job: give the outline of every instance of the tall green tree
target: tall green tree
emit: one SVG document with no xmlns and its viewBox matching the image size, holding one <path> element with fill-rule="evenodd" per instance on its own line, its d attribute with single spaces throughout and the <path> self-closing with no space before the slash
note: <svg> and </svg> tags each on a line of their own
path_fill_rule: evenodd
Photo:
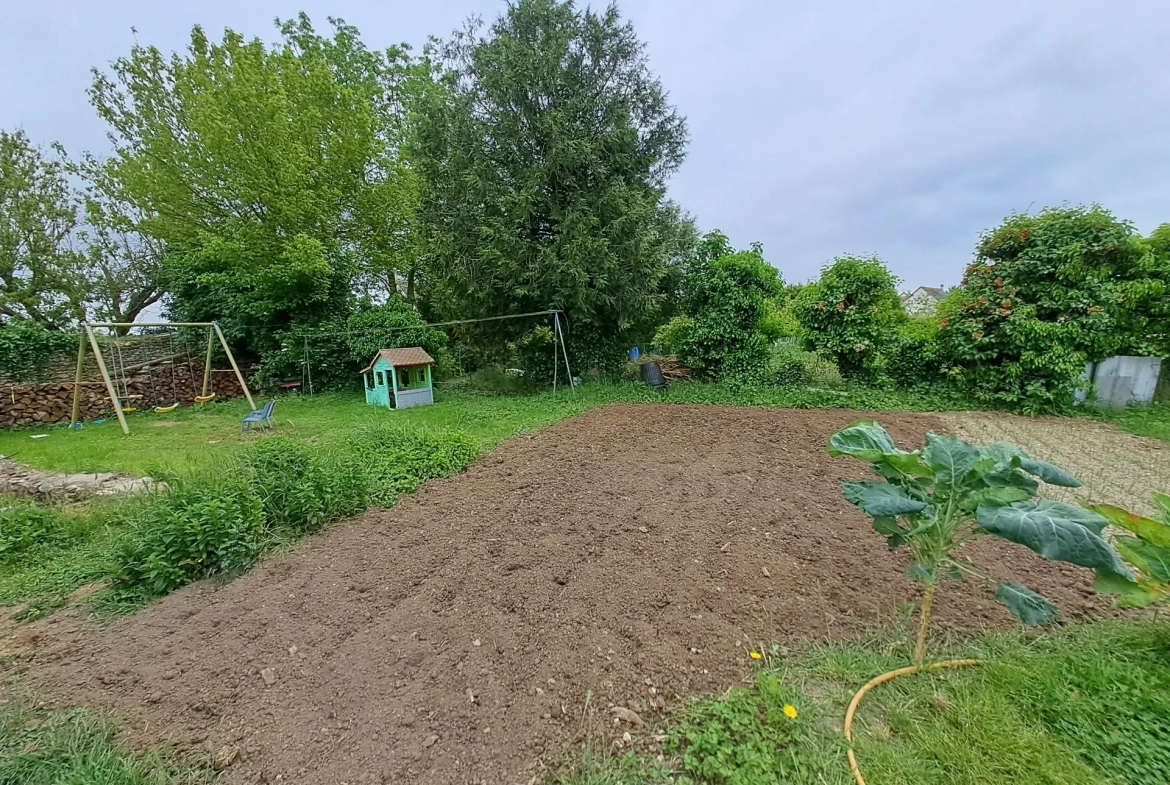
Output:
<svg viewBox="0 0 1170 785">
<path fill-rule="evenodd" d="M 175 316 L 190 320 L 220 319 L 231 334 L 262 352 L 279 348 L 278 333 L 297 324 L 315 324 L 352 308 L 355 283 L 367 273 L 393 266 L 397 246 L 411 227 L 415 182 L 398 150 L 405 113 L 401 101 L 415 66 L 402 47 L 376 53 L 362 45 L 357 30 L 332 19 L 333 36 L 320 36 L 304 15 L 279 25 L 283 41 L 271 47 L 228 30 L 218 44 L 194 27 L 187 51 L 166 56 L 155 47 L 135 45 L 129 56 L 115 61 L 107 73 L 95 70 L 90 100 L 110 128 L 114 152 L 107 166 L 117 197 L 143 215 L 133 229 L 167 245 L 166 276 Z"/>
<path fill-rule="evenodd" d="M 78 217 L 77 199 L 69 185 L 62 156 L 51 158 L 31 142 L 23 131 L 9 132 L 0 130 L 0 320 L 22 319 L 37 323 L 43 328 L 59 330 L 85 317 L 86 288 L 79 272 L 81 257 L 74 246 Z"/>
<path fill-rule="evenodd" d="M 896 288 L 898 280 L 878 257 L 838 257 L 824 267 L 819 280 L 800 291 L 793 304 L 793 311 L 802 328 L 802 335 L 808 348 L 834 360 L 844 378 L 868 380 L 876 377 L 882 368 L 884 352 L 896 336 L 898 323 L 906 318 Z"/>
<path fill-rule="evenodd" d="M 652 320 L 668 296 L 663 280 L 695 237 L 687 218 L 664 198 L 666 181 L 684 159 L 687 127 L 648 64 L 643 43 L 613 5 L 600 12 L 556 0 L 515 0 L 485 33 L 474 23 L 439 48 L 445 65 L 441 89 L 430 92 L 421 107 L 414 154 L 424 181 L 421 215 L 429 240 L 425 271 L 430 309 L 443 317 L 480 317 L 558 307 L 568 311 L 572 347 L 583 368 L 614 358 L 618 337 Z"/>
</svg>

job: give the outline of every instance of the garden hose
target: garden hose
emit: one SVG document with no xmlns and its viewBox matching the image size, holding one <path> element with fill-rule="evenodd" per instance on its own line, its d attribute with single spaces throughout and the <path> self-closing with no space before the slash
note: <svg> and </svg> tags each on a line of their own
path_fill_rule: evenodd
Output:
<svg viewBox="0 0 1170 785">
<path fill-rule="evenodd" d="M 982 664 L 982 660 L 974 659 L 961 659 L 920 666 L 918 665 L 910 666 L 891 671 L 876 677 L 867 683 L 855 694 L 850 703 L 847 710 L 844 723 L 844 733 L 849 746 L 847 753 L 851 771 L 854 776 L 857 785 L 867 785 L 859 769 L 852 744 L 852 726 L 856 711 L 861 701 L 868 692 L 881 684 L 903 675 Z"/>
</svg>

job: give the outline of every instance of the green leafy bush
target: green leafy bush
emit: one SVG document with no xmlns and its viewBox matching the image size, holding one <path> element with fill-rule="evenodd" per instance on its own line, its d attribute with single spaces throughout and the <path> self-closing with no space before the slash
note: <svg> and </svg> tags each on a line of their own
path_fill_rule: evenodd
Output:
<svg viewBox="0 0 1170 785">
<path fill-rule="evenodd" d="M 19 502 L 0 509 L 0 563 L 12 562 L 22 554 L 37 547 L 59 543 L 68 538 L 67 527 L 59 514 L 29 502 Z"/>
<path fill-rule="evenodd" d="M 185 484 L 147 500 L 130 518 L 135 533 L 121 548 L 114 580 L 117 589 L 150 597 L 163 595 L 192 582 L 220 573 L 241 570 L 250 566 L 260 554 L 266 539 L 263 502 L 241 478 L 229 481 Z"/>
<path fill-rule="evenodd" d="M 687 316 L 677 316 L 657 329 L 653 339 L 653 345 L 662 355 L 678 355 L 694 327 L 694 320 Z"/>
<path fill-rule="evenodd" d="M 802 772 L 800 758 L 793 746 L 806 734 L 803 727 L 808 720 L 800 715 L 801 702 L 771 674 L 760 672 L 754 689 L 734 688 L 722 699 L 699 702 L 693 705 L 679 726 L 669 732 L 666 751 L 681 755 L 685 770 L 700 781 L 725 785 L 759 785 L 783 781 Z"/>
<path fill-rule="evenodd" d="M 526 332 L 510 345 L 511 365 L 524 371 L 521 381 L 521 386 L 530 390 L 540 389 L 552 385 L 555 368 L 564 383 L 564 367 L 554 368 L 554 355 L 555 335 L 553 329 L 542 324 Z M 556 360 L 563 363 L 558 354 Z"/>
<path fill-rule="evenodd" d="M 795 386 L 803 384 L 807 381 L 805 359 L 795 354 L 782 354 L 774 357 L 771 365 L 772 383 L 781 387 Z"/>
<path fill-rule="evenodd" d="M 6 380 L 22 382 L 40 382 L 43 368 L 55 355 L 77 350 L 78 334 L 51 331 L 31 321 L 20 319 L 12 319 L 0 325 L 0 367 Z"/>
<path fill-rule="evenodd" d="M 778 336 L 767 332 L 770 300 L 779 294 L 783 286 L 778 271 L 766 262 L 757 250 L 722 256 L 695 273 L 687 310 L 694 323 L 684 331 L 681 324 L 674 329 L 679 332 L 677 354 L 684 363 L 709 378 L 749 384 L 767 383 L 771 341 Z"/>
<path fill-rule="evenodd" d="M 374 506 L 391 506 L 404 494 L 414 490 L 429 479 L 451 475 L 463 470 L 477 457 L 480 451 L 473 439 L 463 434 L 444 432 L 424 432 L 388 423 L 364 426 L 349 438 L 348 447 L 367 474 L 369 485 L 369 505 Z"/>
<path fill-rule="evenodd" d="M 1154 238 L 1143 242 L 1129 225 L 1098 206 L 1046 209 L 1037 215 L 1014 215 L 981 238 L 974 261 L 967 269 L 956 296 L 940 310 L 940 344 L 952 377 L 979 400 L 1032 413 L 1059 411 L 1072 404 L 1086 360 L 1099 360 L 1120 352 L 1161 353 L 1170 349 L 1170 341 L 1164 336 L 1170 317 L 1166 294 L 1170 289 L 1170 256 L 1162 260 Z"/>
<path fill-rule="evenodd" d="M 793 303 L 793 312 L 802 327 L 802 335 L 808 348 L 834 361 L 844 378 L 871 382 L 880 372 L 888 346 L 895 336 L 898 322 L 905 317 L 896 288 L 897 280 L 877 257 L 840 257 L 824 267 L 820 279 L 799 292 Z"/>
<path fill-rule="evenodd" d="M 316 446 L 294 438 L 277 437 L 264 440 L 250 447 L 241 458 L 245 474 L 261 500 L 265 524 L 271 530 L 301 535 L 317 531 L 325 525 L 365 509 L 370 486 L 367 472 L 348 456 L 335 450 L 322 450 Z"/>
<path fill-rule="evenodd" d="M 883 481 L 844 482 L 844 497 L 874 519 L 874 529 L 886 538 L 891 550 L 907 545 L 916 560 L 906 574 L 926 586 L 914 663 L 923 663 L 934 595 L 941 580 L 981 574 L 967 561 L 952 559 L 952 552 L 962 544 L 989 534 L 1028 547 L 1046 558 L 1095 569 L 1104 581 L 1132 583 L 1134 579 L 1124 562 L 1101 535 L 1108 521 L 1093 511 L 1037 497 L 1039 480 L 1062 487 L 1078 487 L 1081 483 L 1056 466 L 1033 458 L 1017 446 L 1004 442 L 978 448 L 956 438 L 927 433 L 925 448 L 909 452 L 898 449 L 885 429 L 872 420 L 860 420 L 830 437 L 829 455 L 849 456 L 871 463 L 873 472 Z M 1026 624 L 1046 624 L 1054 618 L 1059 609 L 1038 593 L 1018 584 L 1000 581 L 995 597 Z"/>
<path fill-rule="evenodd" d="M 883 372 L 888 379 L 900 387 L 909 388 L 937 382 L 942 379 L 942 359 L 938 341 L 938 319 L 933 317 L 910 317 L 900 325 L 897 333 L 886 346 Z"/>
</svg>

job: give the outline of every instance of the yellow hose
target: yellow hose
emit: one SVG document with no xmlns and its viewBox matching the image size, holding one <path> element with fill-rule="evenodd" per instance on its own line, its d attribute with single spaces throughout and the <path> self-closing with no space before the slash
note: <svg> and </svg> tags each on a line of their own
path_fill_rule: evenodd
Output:
<svg viewBox="0 0 1170 785">
<path fill-rule="evenodd" d="M 847 753 L 851 771 L 854 776 L 857 785 L 866 785 L 866 781 L 860 772 L 852 745 L 852 726 L 856 711 L 861 701 L 869 691 L 878 686 L 902 675 L 975 665 L 981 665 L 983 661 L 976 659 L 963 659 L 959 660 L 946 661 L 923 666 L 910 666 L 885 673 L 873 679 L 867 683 L 855 694 L 848 707 L 845 718 L 844 727 L 845 736 L 849 746 Z"/>
</svg>

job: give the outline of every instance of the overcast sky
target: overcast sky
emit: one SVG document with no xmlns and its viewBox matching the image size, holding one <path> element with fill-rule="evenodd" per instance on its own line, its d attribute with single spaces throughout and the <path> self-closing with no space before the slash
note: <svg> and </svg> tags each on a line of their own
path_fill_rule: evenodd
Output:
<svg viewBox="0 0 1170 785">
<path fill-rule="evenodd" d="M 690 125 L 688 159 L 671 183 L 671 196 L 697 217 L 701 229 L 721 228 L 742 248 L 757 239 L 788 281 L 806 280 L 836 254 L 877 253 L 904 281 L 904 287 L 957 283 L 979 234 L 1008 214 L 1057 204 L 1099 202 L 1147 233 L 1170 218 L 1170 4 L 1164 0 L 1062 1 L 811 0 L 625 0 L 618 5 L 648 46 L 651 63 Z M 428 34 L 446 35 L 471 13 L 493 19 L 504 5 L 500 2 L 359 0 L 105 0 L 5 0 L 0 27 L 0 128 L 23 128 L 37 143 L 62 142 L 71 153 L 107 150 L 103 126 L 86 101 L 91 69 L 129 52 L 135 26 L 139 41 L 168 50 L 185 47 L 192 24 L 199 23 L 217 38 L 226 25 L 246 35 L 274 39 L 272 20 L 306 10 L 322 30 L 331 14 L 358 26 L 367 45 L 380 48 L 403 40 L 420 47 Z"/>
</svg>

